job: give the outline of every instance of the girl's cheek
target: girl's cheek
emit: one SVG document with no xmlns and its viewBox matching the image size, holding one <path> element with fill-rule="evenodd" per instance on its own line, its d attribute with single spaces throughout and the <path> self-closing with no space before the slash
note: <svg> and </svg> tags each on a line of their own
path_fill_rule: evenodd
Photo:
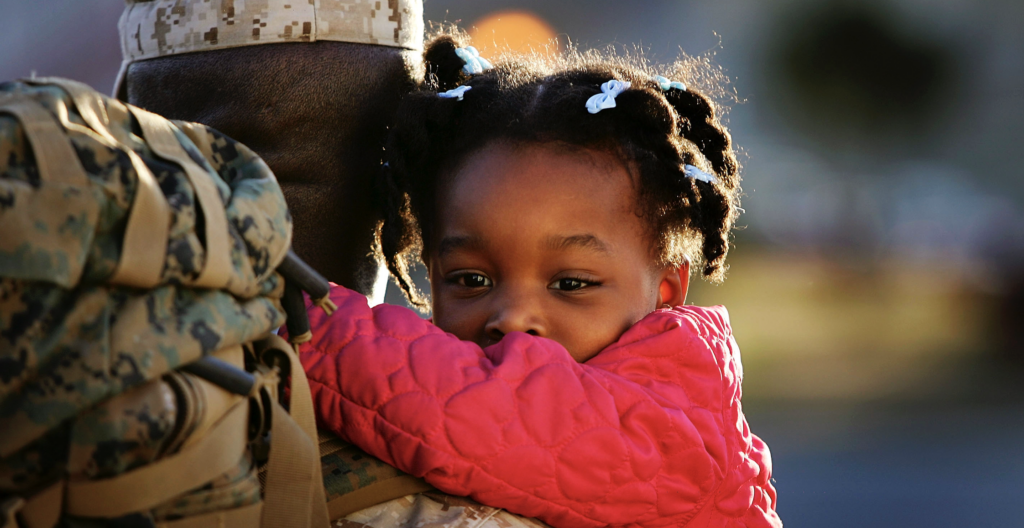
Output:
<svg viewBox="0 0 1024 528">
<path fill-rule="evenodd" d="M 474 325 L 472 320 L 474 317 L 473 311 L 458 306 L 459 302 L 456 300 L 448 299 L 443 294 L 438 297 L 438 301 L 434 304 L 434 324 L 444 331 L 453 334 L 460 339 L 464 340 L 475 341 L 476 332 L 473 329 Z"/>
</svg>

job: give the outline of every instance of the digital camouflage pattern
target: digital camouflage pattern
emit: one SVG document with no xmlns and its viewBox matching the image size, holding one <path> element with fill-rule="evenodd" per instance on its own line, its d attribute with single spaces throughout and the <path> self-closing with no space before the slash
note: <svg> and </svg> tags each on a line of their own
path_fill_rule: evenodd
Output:
<svg viewBox="0 0 1024 528">
<path fill-rule="evenodd" d="M 280 302 L 284 280 L 274 271 L 290 246 L 291 219 L 278 184 L 264 162 L 250 150 L 206 126 L 175 122 L 174 137 L 215 184 L 228 220 L 231 268 L 230 291 L 190 287 L 206 262 L 204 218 L 192 185 L 181 167 L 152 153 L 136 122 L 121 102 L 103 98 L 105 118 L 118 143 L 109 142 L 86 124 L 67 91 L 43 80 L 0 84 L 0 432 L 0 496 L 29 495 L 60 478 L 98 479 L 119 475 L 177 451 L 213 409 L 196 387 L 197 378 L 173 370 L 201 357 L 258 339 L 280 326 L 285 318 Z M 145 290 L 107 283 L 119 262 L 129 210 L 138 187 L 138 175 L 129 158 L 129 149 L 146 163 L 171 209 L 166 257 L 157 288 Z M 260 492 L 253 460 L 247 453 L 234 469 L 214 481 L 149 512 L 153 519 L 169 519 L 259 502 Z M 22 122 L 4 108 L 16 103 L 41 106 L 70 144 L 87 178 L 79 185 L 43 180 L 33 146 Z"/>
<path fill-rule="evenodd" d="M 260 44 L 287 42 L 339 41 L 387 46 L 418 50 L 423 46 L 422 0 L 128 0 L 119 24 L 123 56 L 127 63 L 168 55 Z"/>
<path fill-rule="evenodd" d="M 126 7 L 119 21 L 119 31 L 123 60 L 115 84 L 114 94 L 119 91 L 129 66 L 137 61 L 172 55 L 262 44 L 326 41 L 349 42 L 421 50 L 423 42 L 423 0 L 126 0 Z"/>
<path fill-rule="evenodd" d="M 405 474 L 393 467 L 367 454 L 352 444 L 343 443 L 339 441 L 341 449 L 321 456 L 322 472 L 327 500 L 330 501 L 361 488 Z"/>
<path fill-rule="evenodd" d="M 382 528 L 405 527 L 428 528 L 545 528 L 549 525 L 535 519 L 518 516 L 504 510 L 483 505 L 466 498 L 452 496 L 438 492 L 428 492 L 399 498 L 359 511 L 335 522 L 333 526 L 337 528 Z"/>
</svg>

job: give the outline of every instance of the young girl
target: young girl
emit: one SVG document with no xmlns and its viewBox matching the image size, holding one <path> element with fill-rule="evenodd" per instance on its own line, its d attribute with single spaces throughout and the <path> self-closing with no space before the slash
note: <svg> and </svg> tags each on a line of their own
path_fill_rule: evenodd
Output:
<svg viewBox="0 0 1024 528">
<path fill-rule="evenodd" d="M 313 340 L 300 347 L 321 425 L 383 460 L 446 491 L 560 526 L 779 526 L 768 447 L 749 431 L 739 403 L 742 367 L 725 308 L 684 306 L 691 262 L 700 262 L 700 275 L 717 281 L 723 275 L 729 232 L 738 213 L 739 175 L 731 141 L 708 97 L 623 60 L 576 54 L 552 69 L 536 61 L 508 61 L 493 68 L 451 35 L 435 38 L 425 52 L 430 84 L 403 101 L 388 145 L 390 210 L 378 233 L 384 259 L 413 304 L 427 306 L 410 281 L 409 267 L 419 253 L 429 272 L 433 325 L 400 306 L 368 308 L 365 297 L 337 286 L 331 295 L 339 310 L 330 317 L 312 310 Z"/>
</svg>

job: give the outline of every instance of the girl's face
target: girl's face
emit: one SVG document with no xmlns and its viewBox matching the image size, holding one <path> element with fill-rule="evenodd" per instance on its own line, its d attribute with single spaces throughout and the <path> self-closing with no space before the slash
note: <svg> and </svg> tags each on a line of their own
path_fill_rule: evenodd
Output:
<svg viewBox="0 0 1024 528">
<path fill-rule="evenodd" d="M 661 268 L 653 264 L 650 240 L 635 210 L 636 197 L 629 173 L 617 157 L 595 150 L 570 150 L 554 145 L 510 146 L 495 143 L 469 156 L 439 197 L 437 230 L 426 259 L 430 275 L 434 323 L 444 330 L 485 347 L 499 341 L 507 333 L 518 331 L 553 339 L 565 347 L 576 361 L 586 361 L 617 340 L 629 327 L 664 303 L 681 304 L 685 297 L 687 269 Z"/>
</svg>

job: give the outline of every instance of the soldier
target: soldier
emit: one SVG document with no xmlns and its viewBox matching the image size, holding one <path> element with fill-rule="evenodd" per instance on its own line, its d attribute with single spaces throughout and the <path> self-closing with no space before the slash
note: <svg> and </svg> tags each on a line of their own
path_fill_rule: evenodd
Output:
<svg viewBox="0 0 1024 528">
<path fill-rule="evenodd" d="M 374 198 L 374 184 L 379 168 L 386 127 L 399 99 L 422 77 L 421 54 L 423 35 L 422 0 L 244 0 L 129 0 L 119 23 L 124 62 L 114 91 L 121 99 L 171 119 L 204 123 L 250 147 L 268 163 L 280 182 L 294 219 L 294 246 L 296 253 L 330 280 L 350 287 L 381 301 L 386 280 L 372 255 L 372 233 L 379 214 Z"/>
<path fill-rule="evenodd" d="M 332 281 L 348 285 L 380 302 L 385 278 L 372 255 L 373 230 L 379 215 L 374 192 L 387 126 L 400 98 L 422 80 L 422 0 L 258 0 L 128 0 L 119 25 L 124 60 L 114 92 L 119 98 L 166 117 L 198 122 L 212 127 L 246 145 L 264 159 L 278 178 L 294 219 L 294 248 L 297 254 Z M 342 527 L 407 525 L 505 527 L 540 527 L 544 524 L 464 499 L 429 491 L 433 488 L 326 434 L 319 441 L 329 517 Z"/>
</svg>

